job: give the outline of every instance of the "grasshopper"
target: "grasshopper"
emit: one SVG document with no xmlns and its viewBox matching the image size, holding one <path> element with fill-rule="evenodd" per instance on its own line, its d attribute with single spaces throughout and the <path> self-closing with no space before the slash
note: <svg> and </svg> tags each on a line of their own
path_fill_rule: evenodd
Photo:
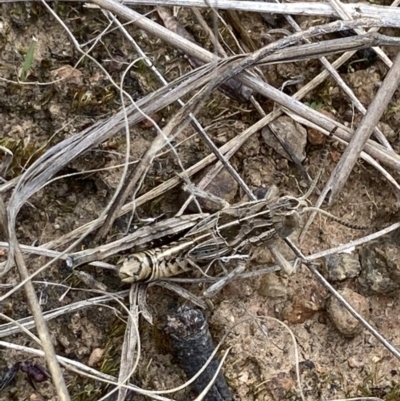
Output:
<svg viewBox="0 0 400 401">
<path fill-rule="evenodd" d="M 313 185 L 304 196 L 298 198 L 291 196 L 277 196 L 277 189 L 274 185 L 267 193 L 264 199 L 247 202 L 225 208 L 203 219 L 178 241 L 161 247 L 135 253 L 124 260 L 118 274 L 122 281 L 130 283 L 149 282 L 177 275 L 186 271 L 192 270 L 200 264 L 209 264 L 222 258 L 237 257 L 250 245 L 257 245 L 263 242 L 270 243 L 275 237 L 286 238 L 296 230 L 304 213 L 315 210 L 327 215 L 336 221 L 350 228 L 361 229 L 366 228 L 342 220 L 326 212 L 308 206 L 307 199 L 314 188 Z"/>
<path fill-rule="evenodd" d="M 347 222 L 324 211 L 308 206 L 307 199 L 314 189 L 314 183 L 304 196 L 297 198 L 289 195 L 278 197 L 278 190 L 274 185 L 269 189 L 264 199 L 239 204 L 228 207 L 203 219 L 178 241 L 164 246 L 132 254 L 124 260 L 119 272 L 121 280 L 128 283 L 149 282 L 173 276 L 195 268 L 200 264 L 209 264 L 217 260 L 232 258 L 240 258 L 240 254 L 250 245 L 258 245 L 263 242 L 270 243 L 274 238 L 279 237 L 284 239 L 290 236 L 298 227 L 302 216 L 305 212 L 316 211 L 328 216 L 337 222 L 347 227 L 357 229 L 365 229 L 368 228 Z M 271 245 L 270 249 L 275 259 L 288 274 L 294 270 L 289 263 Z"/>
</svg>

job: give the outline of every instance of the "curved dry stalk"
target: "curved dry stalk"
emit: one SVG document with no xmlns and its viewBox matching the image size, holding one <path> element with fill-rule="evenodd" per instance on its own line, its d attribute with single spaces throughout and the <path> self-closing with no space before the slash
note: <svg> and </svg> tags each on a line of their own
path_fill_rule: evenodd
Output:
<svg viewBox="0 0 400 401">
<path fill-rule="evenodd" d="M 304 213 L 308 212 L 312 212 L 320 214 L 330 218 L 332 220 L 348 228 L 354 229 L 357 230 L 368 230 L 371 228 L 370 226 L 362 225 L 349 221 L 334 215 L 331 213 L 319 208 L 315 207 L 305 207 L 303 210 Z"/>
<path fill-rule="evenodd" d="M 90 298 L 86 300 L 77 302 L 58 308 L 44 312 L 43 316 L 46 321 L 54 319 L 67 313 L 72 313 L 77 311 L 94 305 L 103 304 L 110 301 L 114 301 L 117 297 L 119 298 L 123 298 L 127 296 L 129 292 L 128 290 L 124 290 L 116 293 Z M 34 328 L 35 324 L 32 317 L 28 317 L 20 319 L 14 323 L 5 323 L 0 325 L 0 338 L 7 337 L 14 334 L 19 333 L 22 329 L 22 327 L 28 330 Z M 17 323 L 18 327 L 15 327 Z M 83 289 L 78 289 L 81 291 Z"/>
<path fill-rule="evenodd" d="M 62 371 L 56 358 L 55 350 L 44 318 L 36 294 L 33 284 L 29 279 L 29 274 L 17 239 L 15 230 L 17 213 L 27 199 L 24 196 L 26 192 L 24 186 L 25 180 L 21 178 L 12 196 L 5 214 L 1 213 L 2 219 L 0 224 L 3 228 L 4 233 L 10 245 L 10 248 L 8 260 L 15 262 L 22 280 L 26 280 L 24 287 L 28 304 L 34 320 L 36 329 L 41 342 L 41 345 L 45 353 L 45 358 L 58 396 L 61 401 L 70 401 L 69 393 L 65 383 Z M 4 208 L 4 204 L 1 202 L 0 207 Z"/>
<path fill-rule="evenodd" d="M 194 401 L 200 401 L 204 400 L 204 398 L 213 385 L 221 371 L 223 365 L 230 351 L 230 348 L 225 351 L 225 352 L 219 364 L 213 377 L 208 384 L 204 389 L 202 392 Z"/>
<path fill-rule="evenodd" d="M 267 321 L 269 320 L 277 323 L 283 327 L 289 334 L 291 338 L 294 348 L 295 365 L 296 371 L 296 378 L 301 399 L 305 401 L 304 392 L 303 394 L 302 384 L 299 366 L 300 362 L 298 345 L 295 336 L 293 332 L 287 324 L 277 319 L 270 316 L 254 316 L 250 314 L 254 319 L 259 320 Z M 267 336 L 261 328 L 262 333 Z"/>
<path fill-rule="evenodd" d="M 139 285 L 132 285 L 129 296 L 130 312 L 125 330 L 124 339 L 121 352 L 120 371 L 119 369 L 118 383 L 127 383 L 135 371 L 140 358 L 141 347 L 141 343 L 139 331 L 138 299 Z M 114 392 L 118 390 L 118 396 L 117 401 L 124 401 L 128 390 L 124 387 L 117 387 L 108 393 L 107 398 Z"/>
<path fill-rule="evenodd" d="M 381 230 L 377 232 L 347 243 L 333 248 L 310 255 L 304 258 L 308 261 L 311 261 L 337 253 L 341 253 L 350 249 L 354 249 L 357 246 L 364 244 L 381 237 L 390 233 L 391 232 L 400 228 L 400 223 L 396 223 L 392 225 Z"/>
</svg>

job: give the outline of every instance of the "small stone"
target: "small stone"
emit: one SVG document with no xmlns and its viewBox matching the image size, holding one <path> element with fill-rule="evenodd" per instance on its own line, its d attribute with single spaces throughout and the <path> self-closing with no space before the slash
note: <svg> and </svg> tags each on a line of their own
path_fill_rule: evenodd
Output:
<svg viewBox="0 0 400 401">
<path fill-rule="evenodd" d="M 286 399 L 290 392 L 295 391 L 296 381 L 292 379 L 289 373 L 281 372 L 277 376 L 273 378 L 268 382 L 267 381 L 266 386 L 274 401 L 280 401 Z"/>
<path fill-rule="evenodd" d="M 329 301 L 327 310 L 332 323 L 341 334 L 346 337 L 354 337 L 360 333 L 363 327 L 347 310 L 336 298 L 332 296 Z M 369 313 L 369 307 L 368 300 L 361 295 L 347 288 L 338 292 L 343 296 L 353 307 L 358 313 L 366 319 L 368 319 Z"/>
<path fill-rule="evenodd" d="M 297 292 L 293 297 L 292 302 L 286 306 L 282 312 L 282 317 L 286 320 L 291 323 L 303 323 L 314 316 L 316 312 L 317 312 L 325 308 L 326 303 L 324 294 L 323 290 L 321 286 L 315 285 L 310 284 L 310 285 Z"/>
<path fill-rule="evenodd" d="M 307 130 L 302 126 L 289 117 L 283 115 L 262 129 L 262 136 L 266 144 L 274 149 L 279 154 L 287 159 L 291 160 L 290 156 L 287 153 L 271 131 L 271 128 L 280 137 L 291 150 L 296 157 L 301 163 L 306 157 L 305 149 L 307 141 Z"/>
<path fill-rule="evenodd" d="M 248 382 L 249 374 L 248 372 L 241 372 L 238 379 L 243 383 L 247 383 Z"/>
<path fill-rule="evenodd" d="M 270 298 L 274 299 L 281 298 L 287 298 L 287 289 L 283 282 L 281 277 L 277 276 L 274 272 L 263 276 L 260 280 L 260 285 L 258 289 L 259 295 Z"/>
<path fill-rule="evenodd" d="M 386 295 L 400 289 L 400 248 L 395 244 L 389 242 L 379 241 L 364 244 L 360 251 L 360 260 L 362 268 L 361 274 L 357 280 L 359 290 L 365 295 L 379 294 Z"/>
<path fill-rule="evenodd" d="M 363 360 L 355 356 L 350 356 L 347 361 L 350 368 L 359 368 L 363 367 L 365 363 L 364 362 Z"/>
<path fill-rule="evenodd" d="M 385 260 L 387 265 L 387 269 L 389 273 L 390 277 L 395 283 L 400 285 L 400 249 L 397 245 L 390 243 L 383 243 L 382 246 L 376 249 L 377 254 L 379 254 L 381 258 Z"/>
<path fill-rule="evenodd" d="M 346 279 L 358 277 L 361 271 L 361 265 L 357 255 L 343 253 L 341 254 L 336 254 L 330 255 L 324 258 L 322 264 L 322 272 L 326 278 L 330 281 L 334 282 L 338 281 L 342 281 Z"/>
<path fill-rule="evenodd" d="M 227 170 L 223 169 L 212 181 L 205 189 L 204 192 L 211 194 L 210 199 L 198 196 L 196 197 L 198 202 L 203 210 L 203 211 L 214 212 L 221 210 L 221 203 L 212 201 L 212 196 L 215 196 L 231 204 L 233 203 L 237 192 L 238 186 L 237 182 L 235 180 Z M 194 204 L 193 201 L 190 206 L 190 210 L 192 210 L 198 213 L 198 209 Z M 185 196 L 187 199 L 187 194 L 191 192 L 185 192 Z"/>
<path fill-rule="evenodd" d="M 318 306 L 311 301 L 305 299 L 301 296 L 295 296 L 292 303 L 284 308 L 282 312 L 282 316 L 284 320 L 288 321 L 290 323 L 298 324 L 303 323 L 308 320 L 312 318 L 319 309 Z"/>
<path fill-rule="evenodd" d="M 40 396 L 37 394 L 31 394 L 29 398 L 30 401 L 44 401 L 44 399 Z"/>
<path fill-rule="evenodd" d="M 312 145 L 322 145 L 325 143 L 326 139 L 325 135 L 323 134 L 319 131 L 313 128 L 308 128 L 307 131 L 307 136 L 308 142 Z"/>
<path fill-rule="evenodd" d="M 55 84 L 61 88 L 67 85 L 72 85 L 80 88 L 83 84 L 83 73 L 79 70 L 69 65 L 65 65 L 49 73 L 54 81 L 59 81 Z"/>
<path fill-rule="evenodd" d="M 371 360 L 373 361 L 371 362 L 375 364 L 379 363 L 382 359 L 382 357 L 378 356 L 374 355 L 376 356 L 373 356 Z"/>
<path fill-rule="evenodd" d="M 94 348 L 89 358 L 88 362 L 88 366 L 92 367 L 98 365 L 101 360 L 102 360 L 104 353 L 105 350 L 100 348 Z"/>
</svg>

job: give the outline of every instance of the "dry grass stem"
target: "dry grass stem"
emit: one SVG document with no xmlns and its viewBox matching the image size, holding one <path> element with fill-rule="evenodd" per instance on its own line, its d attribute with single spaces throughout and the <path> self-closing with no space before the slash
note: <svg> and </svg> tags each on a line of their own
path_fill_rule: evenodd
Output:
<svg viewBox="0 0 400 401">
<path fill-rule="evenodd" d="M 331 203 L 340 191 L 351 172 L 357 160 L 367 141 L 371 135 L 374 128 L 378 123 L 383 113 L 391 99 L 400 82 L 400 53 L 399 53 L 378 91 L 368 110 L 348 145 L 343 155 L 326 186 L 324 192 L 329 194 L 329 203 Z"/>
<path fill-rule="evenodd" d="M 26 66 L 26 31 L 15 34 L 14 56 L 21 59 L 21 66 L 0 74 L 0 90 L 9 94 L 9 107 L 21 119 L 21 110 L 33 109 L 29 129 L 15 119 L 3 126 L 10 138 L 0 139 L 0 270 L 0 304 L 6 306 L 0 315 L 0 339 L 12 336 L 14 343 L 0 341 L 14 369 L 25 356 L 44 357 L 54 384 L 52 391 L 60 401 L 127 399 L 132 396 L 160 400 L 189 399 L 189 390 L 224 344 L 224 354 L 214 376 L 195 400 L 204 399 L 221 369 L 231 369 L 230 382 L 251 387 L 253 397 L 271 396 L 276 377 L 263 371 L 280 350 L 284 363 L 279 367 L 293 383 L 292 394 L 305 401 L 310 397 L 302 386 L 303 364 L 314 351 L 315 338 L 306 339 L 300 356 L 296 340 L 317 330 L 326 334 L 331 327 L 313 316 L 327 308 L 327 293 L 338 299 L 348 312 L 392 354 L 390 363 L 399 358 L 396 333 L 389 335 L 383 318 L 374 328 L 374 315 L 366 319 L 337 289 L 353 287 L 362 294 L 359 278 L 338 283 L 324 277 L 312 261 L 360 248 L 360 257 L 384 236 L 400 229 L 393 206 L 400 204 L 400 155 L 395 132 L 386 121 L 397 121 L 399 112 L 400 53 L 391 61 L 400 41 L 392 32 L 400 27 L 399 0 L 388 7 L 330 0 L 326 3 L 217 0 L 93 0 L 69 9 L 71 3 L 22 3 L 25 14 L 37 22 L 45 15 L 69 43 L 52 48 L 58 62 L 43 75 L 47 42 L 39 38 Z M 220 342 L 202 370 L 184 383 L 163 376 L 175 362 L 165 347 L 165 322 L 168 311 L 179 303 L 190 303 L 206 311 Z M 367 102 L 354 78 L 359 72 L 359 60 L 346 64 L 358 51 L 372 48 L 380 58 L 360 76 L 373 100 Z M 311 227 L 313 214 L 303 227 L 299 240 L 301 251 L 294 242 L 303 212 L 315 212 L 328 194 L 332 210 L 319 212 L 347 228 L 331 228 L 323 218 Z M 16 108 L 13 90 L 23 97 L 29 90 L 34 98 L 45 87 L 53 89 L 46 96 Z M 82 391 L 77 397 L 73 383 L 66 387 L 64 369 L 95 386 L 77 385 Z M 56 110 L 60 96 L 70 100 L 75 108 L 65 121 L 58 121 L 64 110 Z M 283 138 L 291 123 L 294 137 L 303 135 L 305 144 L 299 156 L 296 141 Z M 36 136 L 37 113 L 45 110 L 46 135 Z M 16 32 L 18 12 L 3 13 L 9 32 Z M 316 182 L 331 175 L 316 202 L 312 202 Z M 255 383 L 246 376 L 254 359 L 259 364 Z M 271 131 L 282 151 L 271 146 L 262 128 Z M 96 24 L 76 29 L 76 16 Z M 327 154 L 323 168 L 315 160 L 323 147 Z M 104 352 L 98 362 L 89 362 L 93 350 Z M 365 226 L 369 234 L 361 237 L 350 229 Z M 322 359 L 318 372 L 333 380 Z M 181 269 L 192 272 L 184 277 L 168 277 Z M 88 365 L 58 356 L 74 354 Z M 376 346 L 374 357 L 383 365 L 386 361 Z M 15 299 L 27 300 L 16 308 L 18 319 L 13 315 Z M 384 245 L 393 253 L 395 234 Z M 342 388 L 352 395 L 364 394 L 360 386 L 352 393 L 344 384 Z M 280 337 L 286 329 L 290 333 L 292 344 Z M 96 314 L 109 321 L 101 330 Z M 235 388 L 238 397 L 247 401 L 243 388 Z M 351 366 L 345 349 L 341 365 Z M 58 331 L 49 331 L 54 328 L 61 321 L 69 323 Z M 382 211 L 383 196 L 393 197 Z M 130 290 L 118 291 L 126 282 L 132 283 Z M 289 325 L 263 314 L 275 314 Z M 367 371 L 353 369 L 352 378 Z M 265 322 L 280 326 L 270 331 Z M 161 379 L 151 377 L 158 367 Z M 321 137 L 313 142 L 312 129 Z M 20 145 L 29 157 L 20 157 Z M 22 67 L 25 82 L 18 82 Z M 302 262 L 310 270 L 296 269 Z M 279 123 L 289 124 L 280 132 Z M 312 234 L 303 241 L 309 227 Z M 318 339 L 322 348 L 325 334 Z"/>
<path fill-rule="evenodd" d="M 43 312 L 43 316 L 46 321 L 65 315 L 67 313 L 72 313 L 88 307 L 90 307 L 99 304 L 104 304 L 108 302 L 112 301 L 116 298 L 125 298 L 128 294 L 128 290 L 124 290 L 112 294 L 100 296 L 81 301 L 58 308 L 54 310 Z M 17 333 L 21 331 L 21 326 L 28 330 L 34 328 L 35 323 L 32 317 L 29 317 L 18 320 L 16 324 L 12 323 L 5 323 L 0 326 L 0 339 Z"/>
</svg>

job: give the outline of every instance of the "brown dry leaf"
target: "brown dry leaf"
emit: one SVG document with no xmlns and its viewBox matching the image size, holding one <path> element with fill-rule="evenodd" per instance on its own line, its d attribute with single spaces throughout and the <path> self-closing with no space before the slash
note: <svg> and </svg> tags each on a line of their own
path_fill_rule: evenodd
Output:
<svg viewBox="0 0 400 401">
<path fill-rule="evenodd" d="M 82 72 L 76 69 L 69 65 L 66 65 L 61 67 L 56 70 L 51 71 L 51 76 L 53 80 L 62 80 L 63 83 L 66 83 L 74 85 L 81 86 L 83 83 L 82 79 L 83 75 Z"/>
</svg>

